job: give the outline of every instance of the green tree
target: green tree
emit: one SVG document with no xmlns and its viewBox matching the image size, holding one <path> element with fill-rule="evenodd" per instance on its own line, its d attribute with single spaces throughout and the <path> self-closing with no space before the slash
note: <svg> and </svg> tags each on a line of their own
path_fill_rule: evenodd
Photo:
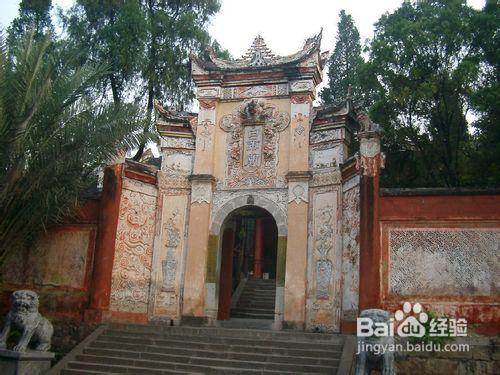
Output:
<svg viewBox="0 0 500 375">
<path fill-rule="evenodd" d="M 0 45 L 0 264 L 8 253 L 27 246 L 31 240 L 45 228 L 71 214 L 80 201 L 81 192 L 96 184 L 96 171 L 104 163 L 117 154 L 118 150 L 126 150 L 137 146 L 146 137 L 140 130 L 144 125 L 135 106 L 110 104 L 96 105 L 88 93 L 95 83 L 109 72 L 103 64 L 86 64 L 76 69 L 65 65 L 67 56 L 51 48 L 50 36 L 36 41 L 33 33 L 29 33 L 22 42 L 7 47 L 2 38 Z"/>
<path fill-rule="evenodd" d="M 105 0 L 101 1 L 91 0 L 76 0 L 75 4 L 69 11 L 67 15 L 61 12 L 60 16 L 68 36 L 67 40 L 72 50 L 72 54 L 77 53 L 80 58 L 75 61 L 76 67 L 88 61 L 93 62 L 107 62 L 112 66 L 107 75 L 102 77 L 97 88 L 97 96 L 102 96 L 105 100 L 110 96 L 115 103 L 120 103 L 130 94 L 131 88 L 135 85 L 140 74 L 141 67 L 144 57 L 144 46 L 146 42 L 147 28 L 144 12 L 138 0 Z"/>
<path fill-rule="evenodd" d="M 500 109 L 498 105 L 500 101 L 500 86 L 499 82 L 500 72 L 500 6 L 496 0 L 488 0 L 485 5 L 483 11 L 478 14 L 474 21 L 474 27 L 476 31 L 476 45 L 480 48 L 481 66 L 481 77 L 477 89 L 472 96 L 472 104 L 478 118 L 472 125 L 475 127 L 473 155 L 469 171 L 469 180 L 475 184 L 485 186 L 500 186 Z"/>
<path fill-rule="evenodd" d="M 460 186 L 468 183 L 466 173 L 472 141 L 468 129 L 466 115 L 470 105 L 470 97 L 478 80 L 481 61 L 475 43 L 475 33 L 474 22 L 477 12 L 467 6 L 465 0 L 430 0 L 415 3 L 405 2 L 394 13 L 383 15 L 377 23 L 374 38 L 371 43 L 370 59 L 368 68 L 370 76 L 378 78 L 374 88 L 377 93 L 371 112 L 374 120 L 382 125 L 385 131 L 385 141 L 388 160 L 382 183 L 386 186 Z"/>
<path fill-rule="evenodd" d="M 339 101 L 345 98 L 350 90 L 354 99 L 362 100 L 362 92 L 360 78 L 360 71 L 364 62 L 361 56 L 361 48 L 359 32 L 355 25 L 351 15 L 346 14 L 345 10 L 341 10 L 339 14 L 339 21 L 337 27 L 337 34 L 335 46 L 332 54 L 329 59 L 328 78 L 330 84 L 321 91 L 321 100 L 326 104 L 331 104 Z"/>
<path fill-rule="evenodd" d="M 9 43 L 12 43 L 15 38 L 23 37 L 26 33 L 35 32 L 35 38 L 42 38 L 45 34 L 54 32 L 50 13 L 52 8 L 52 0 L 21 0 L 19 7 L 19 15 L 13 20 L 9 29 Z"/>
</svg>

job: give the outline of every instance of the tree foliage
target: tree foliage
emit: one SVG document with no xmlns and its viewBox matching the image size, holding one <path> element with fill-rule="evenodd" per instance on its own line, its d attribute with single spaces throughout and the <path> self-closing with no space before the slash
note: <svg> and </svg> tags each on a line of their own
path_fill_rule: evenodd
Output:
<svg viewBox="0 0 500 375">
<path fill-rule="evenodd" d="M 361 48 L 359 32 L 355 25 L 351 15 L 346 14 L 345 10 L 341 10 L 339 14 L 338 30 L 334 49 L 328 61 L 329 65 L 328 72 L 329 85 L 322 90 L 321 95 L 322 101 L 326 104 L 331 104 L 339 101 L 345 98 L 351 89 L 354 98 L 359 100 L 363 97 L 362 92 L 360 78 L 360 72 L 364 62 L 361 56 Z"/>
<path fill-rule="evenodd" d="M 96 105 L 89 94 L 96 83 L 110 71 L 105 64 L 87 63 L 75 69 L 66 65 L 67 54 L 51 48 L 52 43 L 49 36 L 37 41 L 34 31 L 13 46 L 7 46 L 2 38 L 0 46 L 0 263 L 9 251 L 13 251 L 26 245 L 44 228 L 71 214 L 79 202 L 82 192 L 96 184 L 96 170 L 120 150 L 134 148 L 148 136 L 136 132 L 144 126 L 137 108 L 131 105 L 111 103 Z"/>
<path fill-rule="evenodd" d="M 405 2 L 393 13 L 383 15 L 377 23 L 374 38 L 371 43 L 368 74 L 377 79 L 374 89 L 376 96 L 371 111 L 374 120 L 382 125 L 385 131 L 385 142 L 388 161 L 388 167 L 383 176 L 383 184 L 403 187 L 412 186 L 460 186 L 474 184 L 470 177 L 471 160 L 475 158 L 474 142 L 467 119 L 471 109 L 472 99 L 483 77 L 482 71 L 488 63 L 482 58 L 477 40 L 477 11 L 466 5 L 465 0 L 431 0 L 423 2 Z M 490 109 L 490 104 L 483 102 Z M 498 145 L 498 137 L 494 142 Z"/>
</svg>

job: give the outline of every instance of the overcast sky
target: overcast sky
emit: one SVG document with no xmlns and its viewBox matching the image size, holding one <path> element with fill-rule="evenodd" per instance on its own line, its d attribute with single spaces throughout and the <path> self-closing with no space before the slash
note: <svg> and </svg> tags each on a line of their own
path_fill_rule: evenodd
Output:
<svg viewBox="0 0 500 375">
<path fill-rule="evenodd" d="M 222 6 L 220 11 L 212 21 L 210 32 L 215 39 L 235 57 L 240 57 L 250 45 L 256 35 L 261 34 L 272 51 L 280 55 L 287 55 L 298 51 L 306 38 L 315 35 L 323 27 L 322 50 L 332 50 L 334 44 L 338 14 L 341 9 L 352 15 L 361 35 L 362 43 L 373 35 L 373 25 L 383 13 L 392 11 L 399 6 L 402 0 L 262 0 L 221 0 Z M 0 24 L 7 27 L 17 15 L 19 0 L 0 0 Z M 53 0 L 53 5 L 67 8 L 73 4 L 74 0 Z M 468 0 L 468 4 L 480 9 L 483 5 L 485 0 Z"/>
</svg>

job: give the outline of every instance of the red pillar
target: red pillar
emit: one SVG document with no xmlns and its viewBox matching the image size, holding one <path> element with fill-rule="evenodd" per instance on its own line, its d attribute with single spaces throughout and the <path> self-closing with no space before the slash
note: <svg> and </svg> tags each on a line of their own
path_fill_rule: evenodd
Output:
<svg viewBox="0 0 500 375">
<path fill-rule="evenodd" d="M 359 309 L 379 308 L 381 304 L 381 272 L 382 264 L 379 221 L 379 181 L 380 171 L 384 166 L 384 157 L 380 149 L 380 135 L 377 128 L 364 113 L 358 135 L 360 142 L 360 153 L 357 158 L 357 168 L 361 170 L 360 185 L 360 268 L 359 291 Z"/>
<path fill-rule="evenodd" d="M 264 239 L 263 236 L 264 236 L 263 219 L 261 218 L 256 218 L 255 235 L 255 240 L 254 263 L 254 277 L 260 279 L 262 278 L 263 268 Z"/>
<path fill-rule="evenodd" d="M 225 320 L 230 319 L 231 300 L 232 288 L 232 269 L 233 259 L 234 237 L 234 231 L 230 227 L 224 230 L 222 241 L 221 267 L 220 274 L 220 286 L 218 312 L 217 320 Z"/>
<path fill-rule="evenodd" d="M 123 181 L 124 164 L 117 164 L 106 168 L 104 172 L 103 187 L 100 204 L 100 208 L 97 239 L 93 262 L 94 266 L 92 276 L 90 296 L 90 309 L 85 312 L 85 320 L 95 322 L 99 322 L 103 320 L 105 311 L 109 311 L 113 264 L 114 260 L 115 246 Z"/>
<path fill-rule="evenodd" d="M 360 264 L 359 297 L 359 310 L 379 307 L 381 294 L 380 286 L 381 280 L 380 276 L 381 258 L 380 239 L 378 217 L 379 189 L 379 175 L 373 176 L 362 175 L 360 182 Z"/>
</svg>

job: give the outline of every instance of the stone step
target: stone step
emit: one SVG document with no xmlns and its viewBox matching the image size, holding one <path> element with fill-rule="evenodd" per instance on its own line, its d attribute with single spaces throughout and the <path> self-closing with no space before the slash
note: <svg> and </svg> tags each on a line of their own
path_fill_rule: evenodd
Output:
<svg viewBox="0 0 500 375">
<path fill-rule="evenodd" d="M 103 374 L 120 374 L 155 375 L 159 374 L 163 375 L 172 374 L 186 374 L 186 371 L 179 371 L 171 370 L 167 367 L 156 368 L 114 364 L 103 363 L 99 361 L 93 363 L 88 357 L 85 361 L 72 361 L 68 363 L 68 369 L 62 370 L 61 374 L 66 374 L 66 371 L 77 371 L 76 374 L 89 374 L 87 373 L 96 374 L 94 373 Z M 200 371 L 198 372 L 190 372 L 190 374 L 204 374 Z M 75 372 L 71 373 L 75 375 Z"/>
<path fill-rule="evenodd" d="M 188 343 L 203 343 L 233 345 L 240 345 L 248 347 L 257 347 L 302 349 L 307 348 L 323 350 L 335 350 L 335 344 L 344 344 L 342 339 L 331 342 L 324 341 L 312 342 L 299 342 L 290 338 L 290 341 L 273 340 L 268 338 L 254 338 L 246 337 L 242 338 L 227 336 L 209 336 L 201 335 L 197 336 L 183 335 L 177 335 L 161 333 L 149 333 L 145 335 L 132 332 L 112 330 L 108 330 L 99 338 L 111 341 L 118 337 L 122 342 L 127 342 L 150 345 L 159 345 L 164 344 L 168 345 L 169 342 L 174 341 Z"/>
<path fill-rule="evenodd" d="M 239 306 L 231 310 L 231 314 L 233 312 L 240 312 L 242 311 L 247 312 L 260 313 L 273 314 L 274 316 L 274 308 L 263 308 L 249 307 L 247 306 L 243 307 Z"/>
<path fill-rule="evenodd" d="M 139 349 L 128 350 L 124 348 L 119 348 L 107 349 L 90 347 L 84 350 L 84 354 L 97 356 L 122 357 L 130 359 L 146 359 L 154 361 L 170 362 L 191 363 L 193 356 L 200 360 L 206 359 L 211 360 L 227 360 L 243 362 L 250 362 L 257 361 L 262 363 L 269 362 L 278 364 L 282 364 L 326 366 L 333 366 L 338 365 L 339 358 L 317 358 L 281 355 L 276 354 L 271 351 L 269 354 L 262 354 L 249 352 L 245 353 L 239 352 L 238 353 L 207 350 L 173 349 L 169 351 L 164 348 L 162 352 L 154 351 L 145 351 L 143 347 Z"/>
<path fill-rule="evenodd" d="M 238 303 L 236 307 L 237 308 L 242 309 L 249 308 L 264 309 L 273 311 L 275 310 L 275 306 L 274 304 L 266 303 L 250 302 L 246 302 L 244 303 Z"/>
<path fill-rule="evenodd" d="M 313 333 L 282 331 L 254 330 L 251 331 L 238 329 L 230 329 L 211 327 L 198 327 L 176 326 L 171 326 L 158 322 L 159 323 L 141 324 L 127 324 L 113 323 L 105 332 L 117 330 L 122 332 L 154 334 L 171 335 L 179 335 L 183 337 L 190 336 L 207 336 L 209 341 L 216 337 L 229 338 L 267 340 L 280 341 L 288 343 L 292 340 L 296 342 L 305 342 L 318 343 L 329 342 L 333 344 L 344 343 L 344 337 L 340 335 L 321 333 Z"/>
<path fill-rule="evenodd" d="M 271 330 L 273 327 L 274 319 L 267 320 L 263 319 L 255 319 L 235 318 L 233 317 L 228 320 L 223 320 L 218 322 L 218 326 L 225 328 L 250 329 L 260 329 Z"/>
<path fill-rule="evenodd" d="M 256 319 L 266 319 L 264 320 L 272 319 L 274 318 L 274 314 L 268 314 L 258 313 L 246 312 L 242 311 L 244 312 L 237 312 L 231 313 L 231 317 L 239 318 Z"/>
<path fill-rule="evenodd" d="M 155 354 L 145 353 L 140 359 L 136 359 L 124 356 L 123 357 L 107 356 L 99 356 L 84 354 L 75 356 L 78 362 L 98 364 L 126 366 L 133 368 L 136 367 L 147 369 L 159 369 L 157 368 L 179 371 L 199 372 L 201 369 L 206 370 L 219 369 L 236 370 L 236 372 L 247 371 L 251 372 L 274 371 L 285 373 L 291 372 L 294 373 L 300 372 L 315 373 L 327 373 L 331 370 L 331 366 L 318 366 L 302 364 L 296 365 L 242 361 L 235 361 L 192 357 L 168 356 L 171 360 L 161 361 L 157 360 Z"/>
<path fill-rule="evenodd" d="M 317 347 L 311 348 L 310 346 L 294 347 L 283 347 L 274 345 L 271 343 L 266 343 L 261 346 L 252 345 L 220 344 L 220 343 L 172 340 L 139 340 L 139 343 L 136 339 L 128 337 L 107 337 L 103 336 L 90 345 L 90 347 L 114 349 L 113 348 L 121 347 L 130 349 L 137 348 L 138 343 L 145 351 L 158 352 L 168 351 L 169 349 L 176 350 L 180 350 L 188 348 L 195 350 L 208 350 L 237 353 L 246 353 L 250 350 L 252 353 L 269 354 L 271 351 L 276 354 L 298 356 L 316 358 L 328 358 L 337 354 L 342 350 L 342 344 L 329 345 L 327 349 L 318 349 Z"/>
</svg>

